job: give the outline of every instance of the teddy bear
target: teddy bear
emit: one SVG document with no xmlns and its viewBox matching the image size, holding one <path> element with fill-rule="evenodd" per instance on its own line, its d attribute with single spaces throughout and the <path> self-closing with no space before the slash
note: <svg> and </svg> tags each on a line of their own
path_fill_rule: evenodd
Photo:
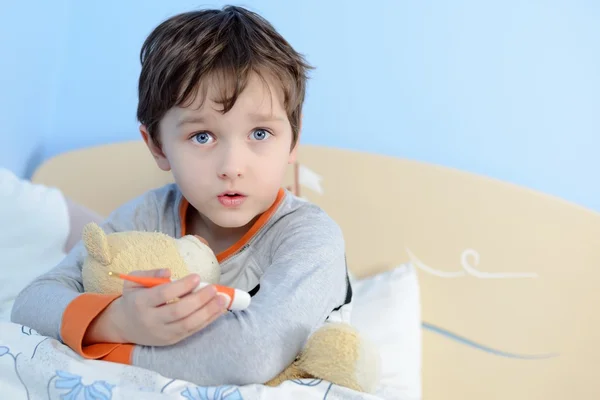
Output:
<svg viewBox="0 0 600 400">
<path fill-rule="evenodd" d="M 136 270 L 147 269 L 158 269 L 168 265 L 171 272 L 171 278 L 180 279 L 191 273 L 197 273 L 205 283 L 219 284 L 221 272 L 219 264 L 215 255 L 203 238 L 195 235 L 186 235 L 178 239 L 160 232 L 131 231 L 111 233 L 107 235 L 96 223 L 89 223 L 84 228 L 82 236 L 87 255 L 84 259 L 82 267 L 83 288 L 85 292 L 99 293 L 104 294 L 121 293 L 124 282 L 109 275 L 109 272 L 128 274 Z"/>
<path fill-rule="evenodd" d="M 203 281 L 217 285 L 220 280 L 220 267 L 216 257 L 205 240 L 198 236 L 188 234 L 178 239 L 159 232 L 127 231 L 106 234 L 96 223 L 89 223 L 83 230 L 83 243 L 87 253 L 82 266 L 83 287 L 85 292 L 104 293 L 122 293 L 123 281 L 110 276 L 109 272 L 127 274 L 135 270 L 146 269 L 156 269 L 169 266 L 172 278 L 179 279 L 191 273 L 197 273 Z M 361 392 L 373 393 L 378 383 L 380 368 L 379 354 L 374 346 L 362 337 L 356 329 L 348 324 L 336 322 L 326 322 L 323 326 L 311 335 L 304 347 L 293 362 L 277 376 L 264 384 L 268 386 L 277 386 L 287 380 L 306 379 L 320 379 Z"/>
</svg>

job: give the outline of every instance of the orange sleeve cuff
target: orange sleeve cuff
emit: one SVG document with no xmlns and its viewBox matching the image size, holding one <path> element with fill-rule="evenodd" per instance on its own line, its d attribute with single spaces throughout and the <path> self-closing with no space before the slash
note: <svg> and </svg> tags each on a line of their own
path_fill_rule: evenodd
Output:
<svg viewBox="0 0 600 400">
<path fill-rule="evenodd" d="M 93 320 L 116 299 L 121 295 L 107 295 L 91 293 L 85 293 L 75 298 L 67 307 L 63 315 L 61 330 L 61 336 L 64 343 L 84 358 L 108 361 L 124 364 L 131 364 L 131 357 L 134 345 L 130 344 L 108 343 L 99 343 L 86 346 L 83 346 L 83 340 L 88 329 Z"/>
</svg>

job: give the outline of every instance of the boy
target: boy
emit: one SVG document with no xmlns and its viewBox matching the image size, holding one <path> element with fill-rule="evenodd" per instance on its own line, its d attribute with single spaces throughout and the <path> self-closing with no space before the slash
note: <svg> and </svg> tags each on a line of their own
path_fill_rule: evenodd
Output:
<svg viewBox="0 0 600 400">
<path fill-rule="evenodd" d="M 287 165 L 295 161 L 308 65 L 264 18 L 241 8 L 229 8 L 186 13 L 168 19 L 152 32 L 142 47 L 138 113 L 141 134 L 159 168 L 172 172 L 176 183 L 150 192 L 115 211 L 103 225 L 106 232 L 133 230 L 161 231 L 176 237 L 193 233 L 206 239 L 222 265 L 221 283 L 255 293 L 250 308 L 241 312 L 225 312 L 224 303 L 211 286 L 190 295 L 200 277 L 192 275 L 175 282 L 150 289 L 125 285 L 121 297 L 82 293 L 81 262 L 85 255 L 81 243 L 51 272 L 36 279 L 18 296 L 13 311 L 12 321 L 35 328 L 39 333 L 57 338 L 85 357 L 129 364 L 154 370 L 166 376 L 205 385 L 265 383 L 292 362 L 312 332 L 332 317 L 348 320 L 346 310 L 352 298 L 346 270 L 344 242 L 340 228 L 321 210 L 281 188 Z M 169 275 L 168 266 L 152 273 Z"/>
</svg>

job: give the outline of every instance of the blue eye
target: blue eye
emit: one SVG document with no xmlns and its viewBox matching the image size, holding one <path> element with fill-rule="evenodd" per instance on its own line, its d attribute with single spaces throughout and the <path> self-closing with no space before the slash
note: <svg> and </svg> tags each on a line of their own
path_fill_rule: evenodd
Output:
<svg viewBox="0 0 600 400">
<path fill-rule="evenodd" d="M 252 134 L 253 139 L 261 141 L 267 139 L 270 134 L 269 132 L 263 129 L 257 129 L 253 131 Z"/>
<path fill-rule="evenodd" d="M 198 143 L 201 144 L 205 144 L 209 142 L 212 138 L 212 137 L 209 133 L 205 132 L 201 132 L 197 134 L 192 138 Z"/>
</svg>

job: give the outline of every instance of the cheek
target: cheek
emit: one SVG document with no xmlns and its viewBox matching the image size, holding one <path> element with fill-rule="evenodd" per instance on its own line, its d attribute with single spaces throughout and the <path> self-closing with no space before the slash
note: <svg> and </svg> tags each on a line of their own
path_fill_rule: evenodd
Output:
<svg viewBox="0 0 600 400">
<path fill-rule="evenodd" d="M 168 155 L 174 177 L 178 181 L 180 185 L 185 185 L 202 186 L 208 179 L 210 173 L 214 170 L 211 165 L 211 161 L 209 157 L 199 155 L 197 150 L 192 146 L 181 146 Z"/>
<path fill-rule="evenodd" d="M 288 161 L 289 153 L 278 151 L 277 152 L 273 152 L 264 157 L 258 159 L 259 163 L 255 169 L 263 179 L 264 181 L 276 186 L 281 185 L 281 182 L 284 178 L 289 166 Z"/>
</svg>

